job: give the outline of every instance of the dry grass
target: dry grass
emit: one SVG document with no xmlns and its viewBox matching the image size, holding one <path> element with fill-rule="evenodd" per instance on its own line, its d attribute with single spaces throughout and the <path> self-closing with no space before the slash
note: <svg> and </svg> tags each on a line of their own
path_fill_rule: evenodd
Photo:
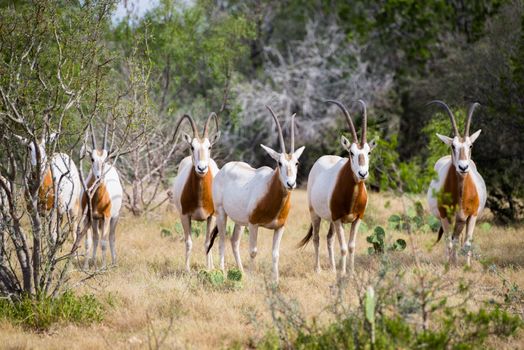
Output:
<svg viewBox="0 0 524 350">
<path fill-rule="evenodd" d="M 169 348 L 187 348 L 210 349 L 222 348 L 235 344 L 247 347 L 257 342 L 272 326 L 264 282 L 270 275 L 272 232 L 263 229 L 259 234 L 259 251 L 257 272 L 245 276 L 243 289 L 236 291 L 218 291 L 203 287 L 196 276 L 196 271 L 204 267 L 203 236 L 194 239 L 192 265 L 194 271 L 190 274 L 184 273 L 184 245 L 179 236 L 161 237 L 161 228 L 173 229 L 176 219 L 175 215 L 166 212 L 162 216 L 145 219 L 125 217 L 117 230 L 117 249 L 119 257 L 119 266 L 81 286 L 77 292 L 93 293 L 109 304 L 105 320 L 101 323 L 86 327 L 70 325 L 58 325 L 45 334 L 34 333 L 6 323 L 0 324 L 0 347 L 13 349 L 38 348 L 98 349 L 103 348 L 147 348 L 154 340 L 153 332 L 160 338 L 165 332 L 166 336 L 164 345 Z M 308 246 L 302 251 L 295 249 L 295 245 L 305 234 L 309 225 L 305 191 L 297 190 L 293 195 L 293 206 L 281 247 L 281 276 L 280 291 L 286 296 L 299 302 L 305 315 L 322 319 L 327 316 L 325 309 L 333 300 L 333 287 L 336 283 L 336 277 L 330 271 L 313 274 L 313 246 Z M 476 229 L 475 243 L 479 245 L 482 256 L 496 264 L 508 279 L 524 287 L 524 244 L 522 237 L 524 230 L 520 228 L 503 228 L 493 226 L 490 230 Z M 485 299 L 495 297 L 502 284 L 499 278 L 475 262 L 471 271 L 455 268 L 449 276 L 457 279 L 465 275 L 477 281 L 479 294 Z M 402 203 L 392 196 L 372 194 L 366 217 L 369 229 L 378 224 L 385 224 L 389 215 L 402 210 Z M 444 261 L 444 248 L 442 244 L 431 250 L 429 248 L 436 238 L 434 234 L 415 235 L 415 243 L 425 263 L 438 269 Z M 376 259 L 367 255 L 366 232 L 361 232 L 357 240 L 356 270 L 372 273 L 377 264 Z M 513 348 L 524 339 L 522 333 L 508 344 L 497 344 L 498 349 Z M 411 252 L 394 255 L 407 267 L 412 265 Z M 323 268 L 327 270 L 327 256 L 325 241 L 326 226 L 321 237 L 323 259 Z M 241 246 L 243 260 L 248 266 L 247 236 L 243 234 Z M 235 266 L 229 244 L 226 259 L 229 268 Z M 216 249 L 214 257 L 217 264 Z"/>
</svg>

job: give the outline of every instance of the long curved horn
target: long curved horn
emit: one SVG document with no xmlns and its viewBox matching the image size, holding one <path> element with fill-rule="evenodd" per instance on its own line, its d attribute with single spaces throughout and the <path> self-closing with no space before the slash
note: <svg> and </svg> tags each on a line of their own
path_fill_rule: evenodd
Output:
<svg viewBox="0 0 524 350">
<path fill-rule="evenodd" d="M 282 153 L 286 153 L 286 150 L 283 135 L 281 127 L 277 117 L 276 116 L 273 110 L 267 104 L 266 107 L 270 112 L 277 126 L 278 133 L 281 150 Z"/>
<path fill-rule="evenodd" d="M 480 103 L 476 102 L 470 106 L 467 117 L 467 121 L 466 121 L 464 137 L 468 137 L 469 135 L 469 131 L 472 117 L 474 112 L 476 108 L 480 106 Z"/>
<path fill-rule="evenodd" d="M 291 147 L 290 154 L 293 154 L 295 150 L 295 129 L 295 121 L 296 113 L 294 113 L 291 117 Z"/>
<path fill-rule="evenodd" d="M 433 104 L 438 104 L 444 107 L 446 110 L 450 118 L 451 123 L 454 131 L 455 136 L 459 137 L 460 135 L 457 126 L 455 118 L 451 110 L 447 104 L 440 100 L 434 100 L 427 103 L 426 106 Z"/>
<path fill-rule="evenodd" d="M 367 141 L 367 106 L 365 102 L 361 99 L 359 99 L 358 102 L 362 105 L 363 109 L 363 117 L 362 128 L 361 145 L 363 146 Z"/>
<path fill-rule="evenodd" d="M 346 108 L 341 102 L 334 100 L 327 100 L 324 102 L 336 104 L 342 111 L 352 132 L 353 140 L 354 143 L 358 143 L 358 140 L 357 133 L 350 115 Z"/>
<path fill-rule="evenodd" d="M 103 142 L 103 149 L 106 150 L 107 150 L 107 143 L 108 127 L 108 123 L 106 122 L 104 131 Z"/>
<path fill-rule="evenodd" d="M 219 127 L 218 118 L 215 112 L 211 112 L 208 117 L 205 124 L 203 134 L 203 138 L 208 137 L 208 133 L 209 123 L 212 117 L 215 121 L 216 130 L 218 131 Z"/>
<path fill-rule="evenodd" d="M 96 142 L 96 138 L 95 136 L 93 126 L 91 121 L 90 124 L 90 129 L 92 145 L 93 150 L 96 150 L 97 148 Z"/>
<path fill-rule="evenodd" d="M 194 137 L 198 135 L 196 124 L 192 118 L 192 117 L 187 114 L 184 114 L 179 120 L 176 125 L 174 134 L 173 135 L 173 139 L 174 139 L 183 120 L 186 119 L 187 119 L 192 127 L 193 131 Z"/>
</svg>

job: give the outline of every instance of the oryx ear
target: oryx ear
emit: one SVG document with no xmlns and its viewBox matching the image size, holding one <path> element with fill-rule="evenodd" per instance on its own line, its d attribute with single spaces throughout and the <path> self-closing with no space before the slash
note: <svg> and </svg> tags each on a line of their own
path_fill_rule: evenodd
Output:
<svg viewBox="0 0 524 350">
<path fill-rule="evenodd" d="M 293 155 L 297 161 L 299 158 L 302 154 L 305 149 L 305 146 L 303 146 L 299 148 L 293 153 Z"/>
<path fill-rule="evenodd" d="M 374 149 L 377 145 L 377 143 L 376 139 L 372 139 L 368 144 L 368 145 L 370 149 L 370 151 Z"/>
<path fill-rule="evenodd" d="M 279 153 L 275 151 L 269 147 L 266 146 L 262 144 L 260 145 L 274 160 L 279 161 L 280 157 L 280 153 Z"/>
<path fill-rule="evenodd" d="M 184 132 L 183 135 L 182 135 L 185 141 L 190 144 L 192 143 L 192 139 L 193 139 L 190 135 Z"/>
<path fill-rule="evenodd" d="M 450 146 L 452 145 L 453 141 L 453 139 L 449 137 L 436 133 L 437 137 L 441 140 L 446 144 Z"/>
<path fill-rule="evenodd" d="M 345 149 L 349 152 L 351 147 L 351 143 L 346 137 L 342 135 L 341 138 L 341 143 L 344 148 Z"/>
<path fill-rule="evenodd" d="M 481 129 L 478 130 L 470 136 L 469 137 L 471 143 L 474 143 L 476 139 L 477 139 L 481 132 Z"/>
<path fill-rule="evenodd" d="M 220 137 L 221 133 L 222 132 L 218 131 L 216 133 L 211 136 L 210 141 L 211 145 L 215 144 L 218 140 Z"/>
</svg>

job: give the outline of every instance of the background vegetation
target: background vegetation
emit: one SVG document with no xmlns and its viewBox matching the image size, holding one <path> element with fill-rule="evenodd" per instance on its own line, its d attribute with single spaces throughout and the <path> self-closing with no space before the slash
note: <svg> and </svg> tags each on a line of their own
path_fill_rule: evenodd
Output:
<svg viewBox="0 0 524 350">
<path fill-rule="evenodd" d="M 151 64 L 150 92 L 152 113 L 168 125 L 183 112 L 190 112 L 197 118 L 204 118 L 210 110 L 219 112 L 223 137 L 214 157 L 221 163 L 234 159 L 242 159 L 258 166 L 269 162 L 257 145 L 262 142 L 276 144 L 271 121 L 262 105 L 269 103 L 285 120 L 284 133 L 291 113 L 297 113 L 298 129 L 297 143 L 308 145 L 300 174 L 303 183 L 311 165 L 322 153 L 343 153 L 338 145 L 339 133 L 347 129 L 337 111 L 322 102 L 326 98 L 338 98 L 349 105 L 356 119 L 360 120 L 359 109 L 351 104 L 358 98 L 366 99 L 371 109 L 371 128 L 381 141 L 374 158 L 374 175 L 370 182 L 375 190 L 401 187 L 408 192 L 423 192 L 433 174 L 431 170 L 435 159 L 448 152 L 434 137 L 436 131 L 450 133 L 446 116 L 424 107 L 427 101 L 438 98 L 447 101 L 461 117 L 472 101 L 479 101 L 483 106 L 474 117 L 473 128 L 484 130 L 472 153 L 486 180 L 489 193 L 489 206 L 502 222 L 524 219 L 522 156 L 523 112 L 523 3 L 517 0 L 473 1 L 351 1 L 207 1 L 186 2 L 163 1 L 140 18 L 129 16 L 109 30 L 107 40 L 125 56 L 136 46 L 136 37 L 148 38 L 140 48 Z"/>
<path fill-rule="evenodd" d="M 61 339 L 64 348 L 90 337 L 91 327 L 104 336 L 90 340 L 95 348 L 115 343 L 122 347 L 161 347 L 167 343 L 186 348 L 193 340 L 201 347 L 375 348 L 429 346 L 442 348 L 495 347 L 517 348 L 521 343 L 523 312 L 521 223 L 524 217 L 524 3 L 520 0 L 386 0 L 374 1 L 298 0 L 160 1 L 139 17 L 130 8 L 122 20 L 115 20 L 116 1 L 26 1 L 0 0 L 0 278 L 13 283 L 0 283 L 0 340 L 5 333 L 10 345 L 22 347 L 18 339 L 34 339 L 27 329 L 48 332 L 62 323 L 73 329 L 71 339 Z M 379 141 L 373 154 L 369 187 L 375 192 L 359 237 L 357 269 L 363 268 L 350 285 L 327 274 L 313 276 L 302 252 L 290 253 L 304 231 L 303 223 L 308 221 L 303 190 L 298 192 L 283 245 L 289 260 L 283 264 L 284 281 L 278 289 L 265 282 L 265 266 L 247 279 L 238 272 L 201 271 L 188 275 L 182 273 L 176 218 L 158 209 L 168 200 L 168 190 L 179 160 L 188 152 L 172 131 L 180 115 L 189 113 L 201 124 L 212 110 L 219 114 L 222 136 L 212 153 L 219 166 L 231 160 L 245 160 L 254 166 L 273 165 L 258 144 L 277 145 L 274 125 L 264 106 L 269 103 L 282 119 L 284 134 L 289 134 L 290 115 L 297 113 L 296 145 L 306 145 L 298 174 L 303 187 L 312 164 L 322 154 L 345 155 L 338 141 L 348 128 L 338 110 L 324 103 L 327 98 L 344 101 L 360 129 L 361 113 L 354 101 L 362 97 L 368 104 L 370 134 Z M 83 169 L 81 146 L 90 123 L 99 135 L 108 122 L 112 143 L 120 155 L 116 162 L 125 186 L 125 207 L 135 218 L 126 217 L 122 224 L 121 266 L 104 274 L 85 274 L 75 269 L 68 229 L 55 242 L 48 240 L 53 221 L 36 207 L 40 169 L 28 166 L 28 151 L 15 140 L 14 133 L 36 141 L 42 135 L 49 153 L 64 151 Z M 431 246 L 438 223 L 425 212 L 420 200 L 434 174 L 433 162 L 450 151 L 434 135 L 452 133 L 446 115 L 424 105 L 431 99 L 443 99 L 451 105 L 461 126 L 469 104 L 477 100 L 482 105 L 473 118 L 472 131 L 483 129 L 472 155 L 488 186 L 489 222 L 479 222 L 474 250 L 477 263 L 471 271 L 450 270 Z M 55 343 L 40 339 L 39 345 L 53 347 Z M 50 143 L 51 131 L 58 131 L 59 137 Z M 80 288 L 82 295 L 77 297 L 71 290 Z M 155 219 L 149 224 L 143 216 Z"/>
</svg>

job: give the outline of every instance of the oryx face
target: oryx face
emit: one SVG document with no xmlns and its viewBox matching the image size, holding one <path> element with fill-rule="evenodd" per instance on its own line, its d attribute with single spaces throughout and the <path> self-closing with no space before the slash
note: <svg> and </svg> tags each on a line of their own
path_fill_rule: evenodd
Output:
<svg viewBox="0 0 524 350">
<path fill-rule="evenodd" d="M 452 162 L 455 167 L 458 174 L 462 176 L 466 175 L 470 171 L 471 155 L 472 146 L 473 144 L 480 134 L 481 130 L 476 131 L 473 135 L 462 138 L 456 136 L 452 138 L 443 135 L 437 134 L 437 135 L 443 142 L 451 147 L 452 151 Z"/>
<path fill-rule="evenodd" d="M 47 156 L 45 147 L 46 143 L 46 140 L 44 136 L 40 141 L 32 141 L 24 137 L 19 136 L 14 134 L 14 137 L 20 141 L 23 145 L 27 146 L 27 149 L 30 155 L 31 166 L 37 166 L 39 158 L 41 166 L 44 168 L 47 161 Z M 58 135 L 57 133 L 50 133 L 48 142 L 51 143 L 55 141 Z"/>
<path fill-rule="evenodd" d="M 357 181 L 365 181 L 369 176 L 369 161 L 371 152 L 376 146 L 375 140 L 373 140 L 369 143 L 364 143 L 364 145 L 359 145 L 355 142 L 351 143 L 346 137 L 342 136 L 341 141 L 342 146 L 349 152 L 349 159 L 354 176 Z"/>
<path fill-rule="evenodd" d="M 91 171 L 93 175 L 97 180 L 103 178 L 104 173 L 105 169 L 105 164 L 108 158 L 108 154 L 107 150 L 92 150 L 90 154 L 91 156 L 91 162 L 92 166 Z"/>
<path fill-rule="evenodd" d="M 31 165 L 33 166 L 37 166 L 38 160 L 37 156 L 38 157 L 40 158 L 40 164 L 44 167 L 47 161 L 47 157 L 44 143 L 37 143 L 38 150 L 38 154 L 37 155 L 37 150 L 35 146 L 35 142 L 29 142 L 27 145 L 31 158 Z"/>
<path fill-rule="evenodd" d="M 183 136 L 185 140 L 190 146 L 192 157 L 192 162 L 196 173 L 200 176 L 205 176 L 209 170 L 209 166 L 211 155 L 210 156 L 211 149 L 214 143 L 219 139 L 220 133 L 218 132 L 211 137 L 211 141 L 208 137 L 201 138 L 203 139 L 197 137 L 193 138 L 187 134 L 184 134 Z"/>
<path fill-rule="evenodd" d="M 272 158 L 276 160 L 278 165 L 279 171 L 279 177 L 282 184 L 286 189 L 291 190 L 296 188 L 296 183 L 298 167 L 299 163 L 298 160 L 305 148 L 304 145 L 291 154 L 277 152 L 270 148 L 264 145 L 261 145 L 264 149 Z"/>
</svg>

